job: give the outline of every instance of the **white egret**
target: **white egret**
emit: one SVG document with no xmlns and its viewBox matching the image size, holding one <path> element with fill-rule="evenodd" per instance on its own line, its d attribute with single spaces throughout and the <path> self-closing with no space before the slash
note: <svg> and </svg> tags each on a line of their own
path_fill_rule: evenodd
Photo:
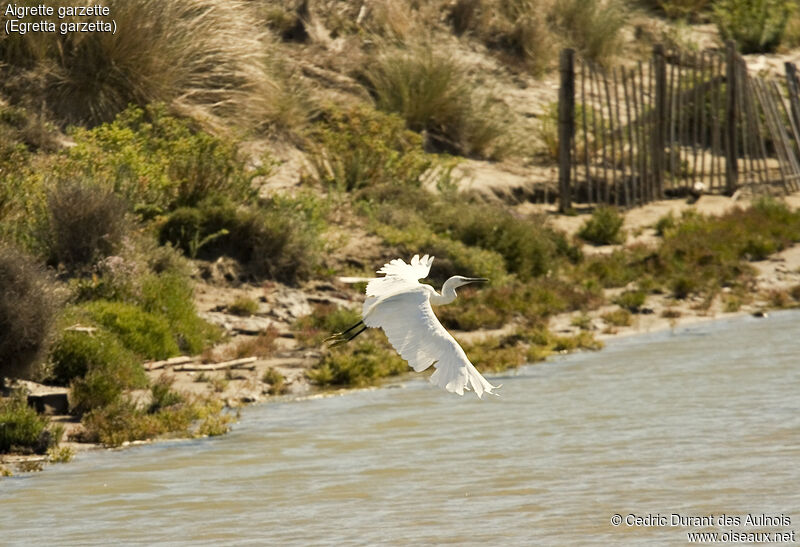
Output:
<svg viewBox="0 0 800 547">
<path fill-rule="evenodd" d="M 369 327 L 379 327 L 383 329 L 390 343 L 415 371 L 420 372 L 432 365 L 437 369 L 430 377 L 429 382 L 462 396 L 465 390 L 472 390 L 480 397 L 498 387 L 490 384 L 474 367 L 459 344 L 443 326 L 435 315 L 431 306 L 451 303 L 457 297 L 456 289 L 461 286 L 486 279 L 454 276 L 445 281 L 440 295 L 429 285 L 417 281 L 428 276 L 434 257 L 414 255 L 409 265 L 401 259 L 394 259 L 377 271 L 385 277 L 374 278 L 368 283 L 362 313 L 362 320 L 348 329 L 329 338 L 336 345 L 353 339 Z M 347 334 L 359 327 L 363 327 L 352 334 Z"/>
</svg>

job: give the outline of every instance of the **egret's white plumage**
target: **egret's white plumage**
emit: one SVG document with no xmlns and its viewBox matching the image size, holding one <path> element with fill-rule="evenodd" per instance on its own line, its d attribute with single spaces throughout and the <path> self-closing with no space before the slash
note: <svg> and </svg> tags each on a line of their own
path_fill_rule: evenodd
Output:
<svg viewBox="0 0 800 547">
<path fill-rule="evenodd" d="M 452 392 L 463 395 L 465 389 L 475 391 L 479 398 L 485 393 L 491 393 L 497 387 L 490 384 L 474 367 L 459 344 L 442 325 L 434 314 L 431 304 L 438 305 L 450 303 L 455 299 L 457 287 L 479 280 L 457 276 L 452 277 L 445 282 L 440 296 L 431 286 L 419 283 L 419 279 L 427 277 L 434 257 L 415 255 L 409 264 L 400 259 L 393 260 L 377 271 L 385 276 L 369 281 L 366 291 L 367 296 L 362 311 L 363 323 L 368 327 L 379 327 L 383 329 L 392 345 L 415 371 L 423 371 L 433 364 L 436 370 L 430 377 L 430 382 Z"/>
</svg>

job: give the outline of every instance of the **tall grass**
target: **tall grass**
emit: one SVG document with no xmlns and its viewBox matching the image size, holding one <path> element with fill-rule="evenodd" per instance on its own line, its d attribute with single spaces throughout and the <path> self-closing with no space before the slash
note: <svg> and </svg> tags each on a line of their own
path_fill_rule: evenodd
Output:
<svg viewBox="0 0 800 547">
<path fill-rule="evenodd" d="M 614 56 L 618 54 L 623 43 L 621 31 L 627 20 L 626 8 L 620 0 L 561 0 L 553 3 L 550 16 L 554 22 L 554 30 L 565 37 L 568 44 L 586 58 L 600 64 L 607 64 Z"/>
<path fill-rule="evenodd" d="M 226 125 L 231 121 L 246 126 L 268 122 L 275 114 L 274 101 L 278 87 L 266 66 L 268 45 L 265 35 L 254 22 L 249 3 L 239 0 L 178 0 L 167 2 L 156 0 L 111 0 L 108 4 L 119 31 L 115 34 L 104 32 L 80 33 L 33 33 L 0 37 L 0 61 L 8 65 L 11 76 L 0 85 L 16 101 L 46 105 L 63 124 L 76 123 L 95 124 L 110 120 L 130 103 L 143 106 L 152 102 L 165 102 L 179 112 L 212 125 Z M 0 13 L 0 23 L 6 23 Z"/>
<path fill-rule="evenodd" d="M 508 143 L 504 138 L 507 132 L 504 112 L 498 104 L 493 103 L 478 91 L 477 87 L 468 77 L 465 69 L 458 61 L 446 54 L 435 52 L 432 46 L 417 46 L 408 48 L 391 48 L 382 52 L 369 62 L 362 74 L 379 109 L 399 114 L 413 131 L 426 131 L 432 149 L 461 155 L 488 158 L 500 157 L 508 151 Z"/>
</svg>

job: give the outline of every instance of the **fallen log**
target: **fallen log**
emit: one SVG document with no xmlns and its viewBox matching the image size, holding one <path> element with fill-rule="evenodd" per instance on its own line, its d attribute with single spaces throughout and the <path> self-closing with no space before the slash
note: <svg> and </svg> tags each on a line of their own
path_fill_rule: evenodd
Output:
<svg viewBox="0 0 800 547">
<path fill-rule="evenodd" d="M 258 359 L 255 357 L 248 357 L 219 363 L 199 364 L 186 364 L 175 367 L 174 371 L 192 371 L 196 372 L 205 371 L 215 371 L 236 368 L 242 368 L 250 370 L 254 370 L 256 366 L 246 366 Z"/>
<path fill-rule="evenodd" d="M 195 360 L 195 358 L 187 356 L 179 356 L 164 360 L 145 363 L 143 365 L 146 370 L 150 371 L 159 369 L 164 368 L 170 366 L 180 365 L 191 362 Z"/>
</svg>

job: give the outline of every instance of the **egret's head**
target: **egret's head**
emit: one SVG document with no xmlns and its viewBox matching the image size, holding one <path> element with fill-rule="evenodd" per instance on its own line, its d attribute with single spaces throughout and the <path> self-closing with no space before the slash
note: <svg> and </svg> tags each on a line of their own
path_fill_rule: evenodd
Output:
<svg viewBox="0 0 800 547">
<path fill-rule="evenodd" d="M 482 282 L 488 282 L 488 279 L 484 278 L 472 278 L 461 276 L 453 276 L 446 281 L 444 284 L 454 289 L 471 283 Z"/>
</svg>

